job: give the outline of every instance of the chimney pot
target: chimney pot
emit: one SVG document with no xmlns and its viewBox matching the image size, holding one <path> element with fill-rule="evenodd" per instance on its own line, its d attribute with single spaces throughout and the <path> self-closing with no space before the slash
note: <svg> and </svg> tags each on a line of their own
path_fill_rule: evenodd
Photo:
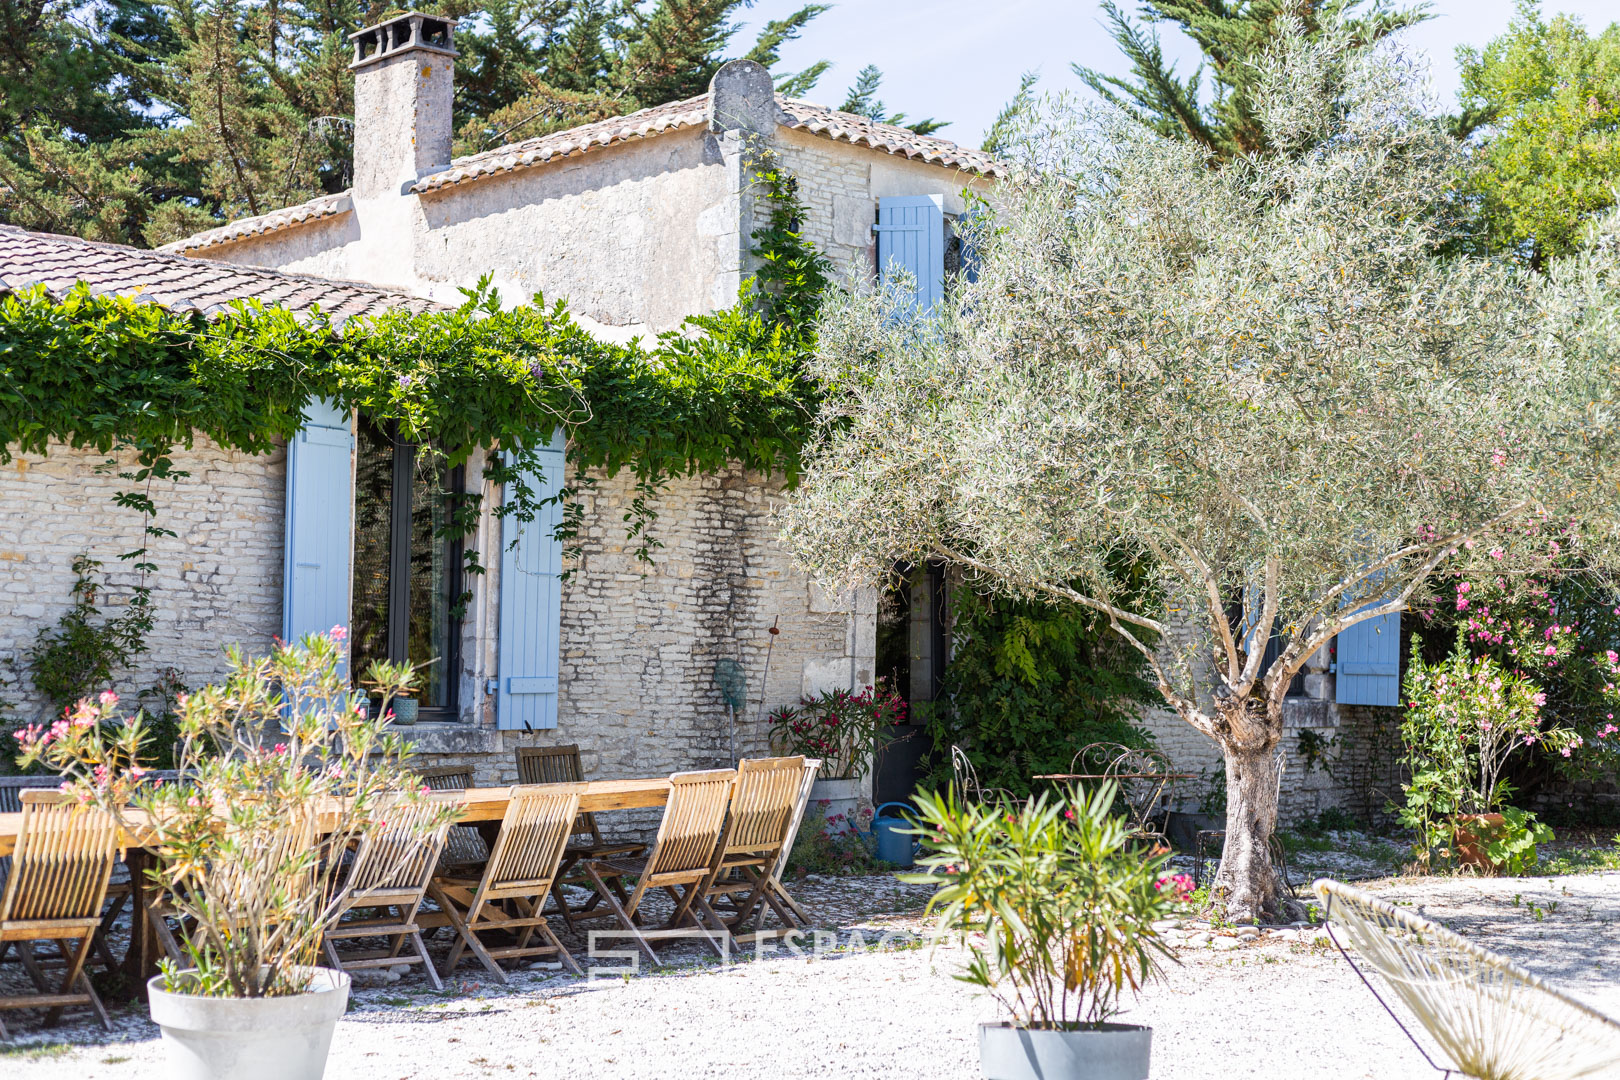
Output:
<svg viewBox="0 0 1620 1080">
<path fill-rule="evenodd" d="M 410 12 L 349 35 L 354 45 L 355 98 L 354 197 L 363 199 L 399 194 L 420 176 L 449 165 L 453 132 L 452 115 L 455 19 Z"/>
</svg>

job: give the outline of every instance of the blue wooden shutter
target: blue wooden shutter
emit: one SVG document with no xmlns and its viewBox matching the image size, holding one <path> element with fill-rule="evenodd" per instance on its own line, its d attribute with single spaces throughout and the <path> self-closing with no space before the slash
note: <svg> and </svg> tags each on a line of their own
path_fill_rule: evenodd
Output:
<svg viewBox="0 0 1620 1080">
<path fill-rule="evenodd" d="M 497 727 L 507 730 L 555 728 L 558 715 L 562 542 L 554 535 L 563 515 L 560 503 L 539 507 L 531 521 L 523 523 L 513 516 L 504 519 L 500 586 Z M 561 430 L 538 455 L 542 472 L 524 477 L 539 499 L 553 497 L 564 482 L 564 438 Z"/>
<path fill-rule="evenodd" d="M 1336 701 L 1341 704 L 1396 706 L 1400 704 L 1400 685 L 1399 678 L 1401 649 L 1400 614 L 1396 612 L 1354 624 L 1337 635 L 1336 679 Z"/>
<path fill-rule="evenodd" d="M 902 270 L 909 272 L 915 283 L 914 303 L 918 312 L 926 312 L 942 300 L 944 293 L 944 235 L 943 196 L 895 196 L 879 198 L 879 223 L 875 226 L 880 280 L 887 284 Z"/>
<path fill-rule="evenodd" d="M 350 619 L 353 488 L 352 455 L 354 442 L 348 413 L 328 401 L 313 401 L 304 410 L 305 425 L 288 443 L 282 639 L 293 644 L 311 633 L 323 633 L 336 626 L 348 627 Z"/>
</svg>

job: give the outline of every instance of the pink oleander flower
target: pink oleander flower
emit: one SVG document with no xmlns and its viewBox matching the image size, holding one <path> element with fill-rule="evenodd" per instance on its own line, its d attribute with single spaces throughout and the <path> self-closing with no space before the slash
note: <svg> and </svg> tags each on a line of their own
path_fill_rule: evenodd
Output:
<svg viewBox="0 0 1620 1080">
<path fill-rule="evenodd" d="M 1549 643 L 1543 650 L 1543 654 L 1547 656 L 1553 656 L 1557 654 L 1557 646 Z"/>
<path fill-rule="evenodd" d="M 117 694 L 110 690 L 106 690 L 100 693 L 98 700 L 100 704 L 109 708 L 116 705 L 119 699 Z"/>
<path fill-rule="evenodd" d="M 328 637 L 335 642 L 341 642 L 345 640 L 347 636 L 347 632 L 346 627 L 339 625 L 334 625 L 328 632 Z"/>
</svg>

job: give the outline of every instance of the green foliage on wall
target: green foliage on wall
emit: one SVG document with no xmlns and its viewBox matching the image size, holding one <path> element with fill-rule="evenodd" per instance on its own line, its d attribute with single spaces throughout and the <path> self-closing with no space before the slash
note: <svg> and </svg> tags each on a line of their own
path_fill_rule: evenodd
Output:
<svg viewBox="0 0 1620 1080">
<path fill-rule="evenodd" d="M 956 595 L 955 651 L 946 672 L 941 702 L 927 718 L 939 765 L 929 783 L 940 787 L 950 780 L 950 746 L 963 746 L 984 788 L 1003 788 L 1019 796 L 1031 793 L 1033 775 L 1068 772 L 1076 754 L 1089 743 L 1105 741 L 1143 747 L 1151 738 L 1135 721 L 1142 706 L 1163 704 L 1158 692 L 1144 677 L 1135 654 L 1115 641 L 1105 622 L 1079 609 L 983 597 L 962 589 Z"/>
<path fill-rule="evenodd" d="M 490 454 L 485 478 L 508 483 L 536 463 L 529 446 L 545 442 L 558 425 L 568 430 L 568 458 L 577 469 L 632 470 L 646 488 L 733 463 L 794 477 L 818 392 L 801 367 L 814 341 L 813 312 L 826 279 L 826 260 L 797 230 L 802 211 L 791 178 L 762 158 L 758 176 L 770 219 L 756 234 L 765 285 L 747 284 L 732 309 L 692 318 L 651 345 L 603 343 L 578 326 L 562 304 L 533 303 L 503 310 L 498 295 L 483 282 L 458 309 L 417 314 L 398 310 L 338 328 L 322 315 L 306 318 L 244 302 L 214 320 L 80 288 L 58 302 L 37 288 L 9 296 L 0 305 L 0 462 L 17 452 L 45 453 L 53 439 L 106 453 L 135 449 L 142 467 L 163 470 L 172 450 L 202 435 L 229 449 L 265 454 L 297 431 L 304 406 L 321 397 L 400 425 L 401 438 L 432 445 L 456 466 L 479 447 L 498 446 L 517 455 L 509 464 Z M 537 498 L 522 485 L 498 512 L 532 516 Z"/>
</svg>

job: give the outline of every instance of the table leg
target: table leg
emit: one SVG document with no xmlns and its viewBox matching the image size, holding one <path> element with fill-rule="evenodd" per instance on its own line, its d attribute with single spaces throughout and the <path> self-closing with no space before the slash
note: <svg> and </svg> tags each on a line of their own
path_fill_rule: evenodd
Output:
<svg viewBox="0 0 1620 1080">
<path fill-rule="evenodd" d="M 152 864 L 152 856 L 145 848 L 131 848 L 124 857 L 131 878 L 131 938 L 122 968 L 123 972 L 132 984 L 132 996 L 145 999 L 147 980 L 158 973 L 157 965 L 160 953 L 160 948 L 151 929 L 146 910 L 153 894 L 148 877 Z"/>
</svg>

